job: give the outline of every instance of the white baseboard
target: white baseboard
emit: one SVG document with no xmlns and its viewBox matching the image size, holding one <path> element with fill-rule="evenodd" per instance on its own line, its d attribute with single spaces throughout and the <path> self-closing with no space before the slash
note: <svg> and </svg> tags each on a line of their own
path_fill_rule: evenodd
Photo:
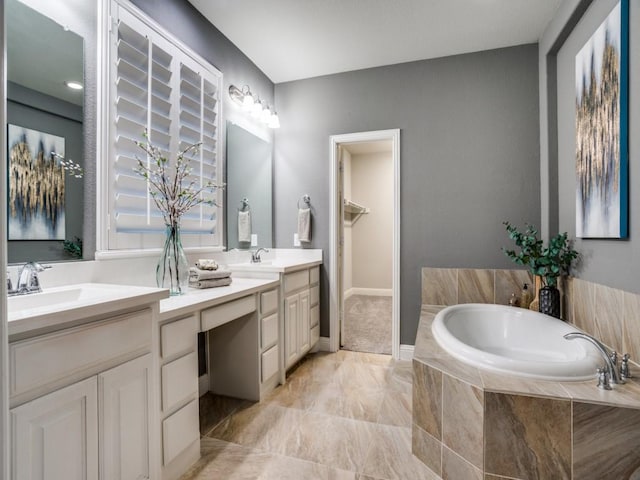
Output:
<svg viewBox="0 0 640 480">
<path fill-rule="evenodd" d="M 374 296 L 387 296 L 392 297 L 393 293 L 392 289 L 365 288 L 353 287 L 345 291 L 344 295 L 344 299 L 345 299 L 353 295 Z"/>
<path fill-rule="evenodd" d="M 314 351 L 318 351 L 329 352 L 331 351 L 330 346 L 330 338 L 328 337 L 322 337 L 322 335 L 314 348 Z"/>
<path fill-rule="evenodd" d="M 407 345 L 401 344 L 400 347 L 400 360 L 406 361 L 410 361 L 413 359 L 414 351 L 414 345 Z"/>
</svg>

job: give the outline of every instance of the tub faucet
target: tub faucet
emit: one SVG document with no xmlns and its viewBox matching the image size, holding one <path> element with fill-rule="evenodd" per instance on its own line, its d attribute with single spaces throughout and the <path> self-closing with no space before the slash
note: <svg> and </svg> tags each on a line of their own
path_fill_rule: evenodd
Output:
<svg viewBox="0 0 640 480">
<path fill-rule="evenodd" d="M 264 248 L 261 247 L 251 254 L 251 263 L 260 263 L 261 261 L 260 253 L 263 251 L 268 253 L 269 251 L 268 249 Z"/>
<path fill-rule="evenodd" d="M 604 376 L 609 375 L 613 384 L 624 384 L 625 380 L 621 376 L 617 366 L 617 352 L 610 352 L 604 344 L 592 336 L 581 332 L 571 332 L 564 335 L 564 339 L 571 340 L 578 338 L 585 340 L 589 342 L 596 347 L 603 357 L 605 361 L 605 367 L 602 373 Z M 606 388 L 600 384 L 606 385 L 608 383 L 599 381 L 598 386 L 604 388 Z"/>
<path fill-rule="evenodd" d="M 22 268 L 19 274 L 18 281 L 16 289 L 13 293 L 18 295 L 22 295 L 32 293 L 37 293 L 42 291 L 41 288 L 38 273 L 50 268 L 52 266 L 45 266 L 35 262 L 27 262 Z"/>
</svg>

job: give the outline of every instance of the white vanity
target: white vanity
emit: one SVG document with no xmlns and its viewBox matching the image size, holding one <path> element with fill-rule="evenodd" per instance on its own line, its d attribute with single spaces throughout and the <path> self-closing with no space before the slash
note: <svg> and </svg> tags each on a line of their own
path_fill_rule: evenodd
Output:
<svg viewBox="0 0 640 480">
<path fill-rule="evenodd" d="M 167 291 L 154 288 L 103 284 L 86 284 L 48 288 L 41 293 L 15 299 L 9 315 L 12 466 L 12 480 L 41 478 L 44 471 L 51 478 L 78 479 L 146 478 L 170 480 L 179 478 L 200 456 L 199 407 L 198 332 L 208 332 L 208 384 L 205 389 L 217 394 L 258 401 L 285 379 L 285 372 L 317 343 L 319 336 L 319 270 L 321 251 L 314 251 L 302 256 L 285 256 L 260 264 L 233 264 L 233 284 L 219 288 L 192 291 L 183 296 L 167 298 Z"/>
</svg>

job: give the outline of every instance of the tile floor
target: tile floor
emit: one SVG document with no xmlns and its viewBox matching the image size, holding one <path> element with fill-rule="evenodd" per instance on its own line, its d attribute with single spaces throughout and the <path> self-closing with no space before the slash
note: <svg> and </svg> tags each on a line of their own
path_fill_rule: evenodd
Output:
<svg viewBox="0 0 640 480">
<path fill-rule="evenodd" d="M 286 385 L 278 387 L 265 401 L 257 404 L 220 397 L 205 398 L 202 419 L 201 459 L 183 476 L 182 480 L 208 479 L 321 480 L 389 480 L 393 479 L 434 480 L 439 478 L 411 454 L 411 396 L 412 368 L 410 362 L 394 362 L 390 356 L 343 351 L 331 354 L 321 353 L 308 355 L 289 375 Z"/>
<path fill-rule="evenodd" d="M 345 300 L 344 309 L 344 348 L 349 351 L 391 354 L 392 349 L 392 296 L 378 296 L 352 295 Z"/>
</svg>

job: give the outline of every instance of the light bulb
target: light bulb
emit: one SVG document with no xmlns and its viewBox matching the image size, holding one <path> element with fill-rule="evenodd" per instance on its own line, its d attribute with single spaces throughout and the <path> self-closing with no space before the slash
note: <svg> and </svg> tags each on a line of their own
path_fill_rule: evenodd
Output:
<svg viewBox="0 0 640 480">
<path fill-rule="evenodd" d="M 280 128 L 280 125 L 279 118 L 276 112 L 273 112 L 269 120 L 268 127 L 274 129 Z"/>
<path fill-rule="evenodd" d="M 242 106 L 245 111 L 251 111 L 253 107 L 254 103 L 254 99 L 252 94 L 250 92 L 246 92 L 244 96 Z"/>
<path fill-rule="evenodd" d="M 263 123 L 268 124 L 271 118 L 271 110 L 267 107 L 266 107 L 262 110 L 260 119 Z"/>
<path fill-rule="evenodd" d="M 256 101 L 252 107 L 251 114 L 254 118 L 260 118 L 262 113 L 262 104 L 260 101 Z"/>
</svg>

